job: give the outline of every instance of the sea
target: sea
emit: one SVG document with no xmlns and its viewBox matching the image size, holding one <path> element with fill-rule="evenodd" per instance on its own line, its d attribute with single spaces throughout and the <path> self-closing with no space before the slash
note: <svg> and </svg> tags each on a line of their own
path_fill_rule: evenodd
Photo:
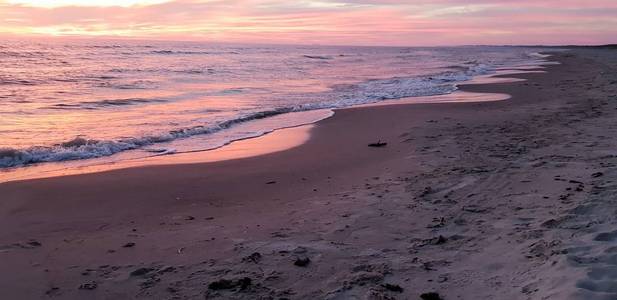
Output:
<svg viewBox="0 0 617 300">
<path fill-rule="evenodd" d="M 82 161 L 96 163 L 214 149 L 238 140 L 261 136 L 278 129 L 312 123 L 331 116 L 334 109 L 414 97 L 451 94 L 457 90 L 457 85 L 500 70 L 539 67 L 547 61 L 542 48 L 495 46 L 428 47 L 381 47 L 290 45 L 247 45 L 192 42 L 51 39 L 47 40 L 9 40 L 0 42 L 0 171 L 5 172 L 40 164 Z"/>
</svg>

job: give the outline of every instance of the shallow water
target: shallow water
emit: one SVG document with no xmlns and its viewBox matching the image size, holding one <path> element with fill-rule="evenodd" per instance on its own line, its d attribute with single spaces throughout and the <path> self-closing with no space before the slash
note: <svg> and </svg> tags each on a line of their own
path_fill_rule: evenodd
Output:
<svg viewBox="0 0 617 300">
<path fill-rule="evenodd" d="M 7 41 L 0 44 L 0 168 L 17 168 L 38 163 L 98 158 L 116 160 L 216 148 L 235 140 L 258 136 L 276 129 L 314 122 L 332 114 L 329 109 L 410 97 L 449 94 L 456 90 L 456 84 L 496 70 L 542 64 L 541 49 L 514 47 L 473 47 L 425 48 L 220 45 L 197 43 L 126 41 L 56 41 L 43 42 Z"/>
</svg>

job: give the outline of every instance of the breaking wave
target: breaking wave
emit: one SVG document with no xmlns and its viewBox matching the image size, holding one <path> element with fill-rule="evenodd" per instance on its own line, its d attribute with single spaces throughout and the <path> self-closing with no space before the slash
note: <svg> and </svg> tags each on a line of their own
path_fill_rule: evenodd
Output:
<svg viewBox="0 0 617 300">
<path fill-rule="evenodd" d="M 475 76 L 492 72 L 492 67 L 480 64 L 459 67 L 455 70 L 424 77 L 401 77 L 369 80 L 355 84 L 337 85 L 332 86 L 330 91 L 315 94 L 314 97 L 324 101 L 314 103 L 254 112 L 210 126 L 198 126 L 173 130 L 162 134 L 128 138 L 116 140 L 96 140 L 81 136 L 65 142 L 51 146 L 35 146 L 25 149 L 0 148 L 0 168 L 16 167 L 39 163 L 86 159 L 108 156 L 124 151 L 137 149 L 156 144 L 194 136 L 214 133 L 231 127 L 237 124 L 270 117 L 286 113 L 320 109 L 332 109 L 408 97 L 437 95 L 450 93 L 456 90 L 456 83 L 472 79 Z M 131 105 L 166 101 L 161 99 L 130 98 L 85 102 L 70 104 L 57 104 L 51 107 L 57 109 L 94 109 L 115 106 Z"/>
<path fill-rule="evenodd" d="M 287 108 L 282 109 L 263 111 L 250 114 L 234 119 L 221 122 L 214 126 L 199 126 L 174 130 L 165 133 L 160 135 L 153 135 L 136 138 L 129 138 L 113 141 L 89 139 L 86 137 L 80 136 L 65 142 L 51 146 L 37 146 L 24 149 L 0 148 L 0 168 L 15 167 L 45 162 L 53 162 L 86 159 L 108 156 L 124 151 L 137 149 L 154 144 L 172 141 L 176 139 L 189 137 L 197 135 L 209 134 L 229 128 L 236 124 L 269 117 L 293 111 L 293 109 Z"/>
</svg>

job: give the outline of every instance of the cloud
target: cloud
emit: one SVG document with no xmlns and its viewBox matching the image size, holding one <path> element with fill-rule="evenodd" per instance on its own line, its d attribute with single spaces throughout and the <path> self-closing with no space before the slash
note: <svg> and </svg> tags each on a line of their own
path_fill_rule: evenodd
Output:
<svg viewBox="0 0 617 300">
<path fill-rule="evenodd" d="M 9 4 L 26 6 L 37 7 L 42 7 L 47 8 L 69 6 L 97 6 L 101 7 L 108 6 L 121 6 L 125 7 L 150 5 L 162 3 L 172 1 L 170 0 L 127 0 L 119 1 L 97 0 L 91 0 L 87 1 L 79 0 L 7 0 L 3 3 Z"/>
<path fill-rule="evenodd" d="M 419 0 L 415 1 L 377 0 L 302 0 L 294 1 L 272 0 L 160 0 L 104 1 L 105 5 L 93 5 L 98 1 L 57 0 L 39 1 L 13 0 L 9 2 L 0 0 L 0 33 L 15 35 L 86 35 L 131 37 L 157 39 L 174 39 L 236 42 L 330 44 L 391 45 L 500 44 L 553 44 L 617 42 L 617 1 L 611 0 L 582 1 L 578 0 Z M 55 5 L 29 5 L 33 2 L 49 2 Z"/>
</svg>

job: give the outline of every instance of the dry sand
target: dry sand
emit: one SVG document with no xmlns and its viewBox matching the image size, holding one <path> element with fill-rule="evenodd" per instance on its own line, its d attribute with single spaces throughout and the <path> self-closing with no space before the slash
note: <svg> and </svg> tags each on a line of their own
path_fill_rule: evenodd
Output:
<svg viewBox="0 0 617 300">
<path fill-rule="evenodd" d="M 209 163 L 142 167 L 91 174 L 12 182 L 0 184 L 0 289 L 3 299 L 110 299 L 143 298 L 166 299 L 422 299 L 483 299 L 615 299 L 617 295 L 617 94 L 617 53 L 613 50 L 578 49 L 554 56 L 563 64 L 548 67 L 548 73 L 516 75 L 529 81 L 523 82 L 463 86 L 467 91 L 509 93 L 513 99 L 497 102 L 396 105 L 344 109 L 313 126 L 309 141 L 293 149 L 260 156 Z M 381 139 L 389 145 L 374 149 L 366 145 Z"/>
</svg>

